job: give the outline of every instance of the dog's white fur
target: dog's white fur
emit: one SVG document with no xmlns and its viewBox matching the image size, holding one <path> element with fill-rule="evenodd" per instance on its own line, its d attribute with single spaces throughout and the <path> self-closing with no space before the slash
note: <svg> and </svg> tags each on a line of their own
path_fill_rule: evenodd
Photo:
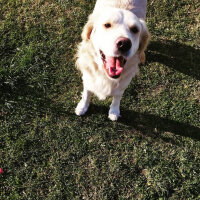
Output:
<svg viewBox="0 0 200 200">
<path fill-rule="evenodd" d="M 133 0 L 98 0 L 96 4 L 95 8 L 83 30 L 82 35 L 82 41 L 79 45 L 77 55 L 77 68 L 82 72 L 83 86 L 84 87 L 81 100 L 77 106 L 75 111 L 77 115 L 84 115 L 89 107 L 90 96 L 93 92 L 99 99 L 104 99 L 109 96 L 114 97 L 109 111 L 109 118 L 114 121 L 116 121 L 120 115 L 120 101 L 125 90 L 134 76 L 139 73 L 138 64 L 145 61 L 145 56 L 144 52 L 147 46 L 149 38 L 149 33 L 147 29 L 145 21 L 133 14 L 132 10 L 134 7 Z M 106 71 L 101 57 L 100 50 L 103 51 L 106 56 L 112 56 L 114 57 L 121 56 L 116 47 L 116 40 L 121 37 L 127 38 L 132 42 L 132 46 L 127 55 L 123 55 L 127 60 L 122 73 L 119 78 L 115 79 L 109 77 Z M 130 29 L 136 25 L 138 29 L 138 33 L 133 33 Z M 103 26 L 108 23 L 112 26 L 107 29 Z"/>
</svg>

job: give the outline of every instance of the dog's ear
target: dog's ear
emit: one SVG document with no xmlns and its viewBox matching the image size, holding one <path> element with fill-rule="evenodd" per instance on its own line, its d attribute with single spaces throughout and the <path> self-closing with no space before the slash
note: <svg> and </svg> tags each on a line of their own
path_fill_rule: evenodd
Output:
<svg viewBox="0 0 200 200">
<path fill-rule="evenodd" d="M 145 52 L 144 52 L 146 49 L 150 39 L 150 34 L 146 25 L 145 21 L 141 19 L 140 18 L 141 25 L 142 23 L 142 28 L 140 40 L 139 50 L 139 54 L 140 60 L 142 64 L 145 64 L 146 56 L 145 57 Z"/>
<path fill-rule="evenodd" d="M 88 21 L 85 26 L 84 25 L 83 31 L 81 35 L 83 40 L 86 41 L 88 41 L 90 38 L 93 28 L 94 23 L 92 17 L 92 15 L 90 15 L 88 19 Z"/>
</svg>

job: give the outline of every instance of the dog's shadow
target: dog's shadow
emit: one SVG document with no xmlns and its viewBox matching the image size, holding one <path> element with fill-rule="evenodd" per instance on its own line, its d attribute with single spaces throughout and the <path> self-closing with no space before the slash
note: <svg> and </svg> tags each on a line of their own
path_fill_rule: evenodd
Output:
<svg viewBox="0 0 200 200">
<path fill-rule="evenodd" d="M 162 133 L 169 133 L 181 136 L 188 137 L 195 140 L 200 140 L 200 128 L 184 123 L 179 122 L 169 119 L 160 117 L 152 114 L 146 113 L 142 113 L 124 109 L 125 108 L 121 108 L 121 116 L 116 123 L 120 123 L 118 124 L 124 125 L 128 128 L 126 129 L 134 130 L 138 131 L 145 135 L 149 135 L 153 137 L 156 136 L 156 137 Z M 89 109 L 86 115 L 89 116 L 94 115 L 92 114 L 97 113 L 106 117 L 108 111 L 108 107 L 101 105 L 99 105 L 91 104 Z M 110 121 L 109 123 L 115 123 Z M 107 120 L 109 119 L 104 119 Z"/>
<path fill-rule="evenodd" d="M 200 46 L 193 47 L 182 44 L 169 40 L 161 40 L 159 41 L 152 41 L 148 47 L 147 60 L 149 63 L 156 62 L 161 63 L 188 76 L 190 76 L 197 80 L 200 80 Z M 135 119 L 139 117 L 143 118 L 145 120 L 139 121 L 141 126 L 133 121 L 128 124 L 133 124 L 139 128 L 147 126 L 151 130 L 156 127 L 164 131 L 172 132 L 176 134 L 190 137 L 194 139 L 200 139 L 200 128 L 195 127 L 187 124 L 177 122 L 172 120 L 161 118 L 160 117 L 148 114 L 131 113 L 131 111 L 128 111 L 130 115 L 135 116 Z"/>
<path fill-rule="evenodd" d="M 122 110 L 122 118 L 118 121 L 129 126 L 137 130 L 142 132 L 144 134 L 150 134 L 150 135 L 154 133 L 170 133 L 186 137 L 190 137 L 191 139 L 200 140 L 200 128 L 187 124 L 179 122 L 165 118 L 162 118 L 158 116 L 146 113 L 140 113 L 132 111 Z"/>
<path fill-rule="evenodd" d="M 196 47 L 187 46 L 187 45 L 176 42 L 169 40 L 161 40 L 159 41 L 152 41 L 149 45 L 147 53 L 147 62 L 158 62 L 163 64 L 180 72 L 193 77 L 194 78 L 198 80 L 200 80 L 200 46 L 196 45 Z"/>
<path fill-rule="evenodd" d="M 161 63 L 171 68 L 194 78 L 200 81 L 200 49 L 192 47 L 169 40 L 163 41 L 153 41 L 149 44 L 147 55 L 147 60 L 149 63 L 156 62 Z M 152 114 L 135 112 L 130 110 L 126 110 L 122 108 L 121 113 L 122 117 L 119 119 L 119 123 L 126 125 L 130 128 L 140 131 L 144 134 L 151 134 L 156 131 L 160 132 L 167 132 L 182 136 L 189 137 L 196 140 L 200 140 L 200 128 L 184 123 L 179 122 L 172 120 L 168 118 L 163 118 Z M 102 106 L 91 105 L 92 108 L 89 109 L 89 113 L 98 112 L 102 113 L 104 115 L 108 111 L 106 107 Z M 132 95 L 137 96 L 133 91 Z"/>
</svg>

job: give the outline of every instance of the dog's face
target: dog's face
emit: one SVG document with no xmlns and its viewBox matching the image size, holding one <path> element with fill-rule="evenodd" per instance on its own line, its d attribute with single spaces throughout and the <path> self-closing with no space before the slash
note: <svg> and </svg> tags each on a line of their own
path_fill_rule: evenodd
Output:
<svg viewBox="0 0 200 200">
<path fill-rule="evenodd" d="M 109 78 L 119 78 L 125 68 L 127 61 L 133 56 L 141 49 L 142 52 L 146 47 L 149 35 L 146 27 L 145 22 L 137 18 L 134 14 L 129 11 L 115 8 L 104 10 L 94 15 L 91 15 L 88 22 L 85 27 L 82 36 L 84 40 L 90 40 L 94 46 L 95 52 L 99 66 L 101 66 L 106 73 Z"/>
</svg>

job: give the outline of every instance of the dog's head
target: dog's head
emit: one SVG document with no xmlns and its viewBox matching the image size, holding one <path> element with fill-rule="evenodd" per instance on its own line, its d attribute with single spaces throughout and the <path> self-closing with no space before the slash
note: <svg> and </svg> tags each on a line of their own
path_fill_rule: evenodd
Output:
<svg viewBox="0 0 200 200">
<path fill-rule="evenodd" d="M 93 45 L 98 59 L 97 63 L 101 63 L 109 78 L 118 78 L 123 71 L 128 60 L 134 56 L 135 54 L 139 52 L 141 62 L 145 62 L 145 57 L 144 50 L 146 49 L 149 38 L 149 33 L 147 29 L 145 21 L 138 19 L 136 15 L 129 11 L 116 8 L 107 8 L 91 15 L 90 16 L 88 22 L 85 26 L 82 35 L 82 39 L 87 42 L 90 41 Z"/>
</svg>

